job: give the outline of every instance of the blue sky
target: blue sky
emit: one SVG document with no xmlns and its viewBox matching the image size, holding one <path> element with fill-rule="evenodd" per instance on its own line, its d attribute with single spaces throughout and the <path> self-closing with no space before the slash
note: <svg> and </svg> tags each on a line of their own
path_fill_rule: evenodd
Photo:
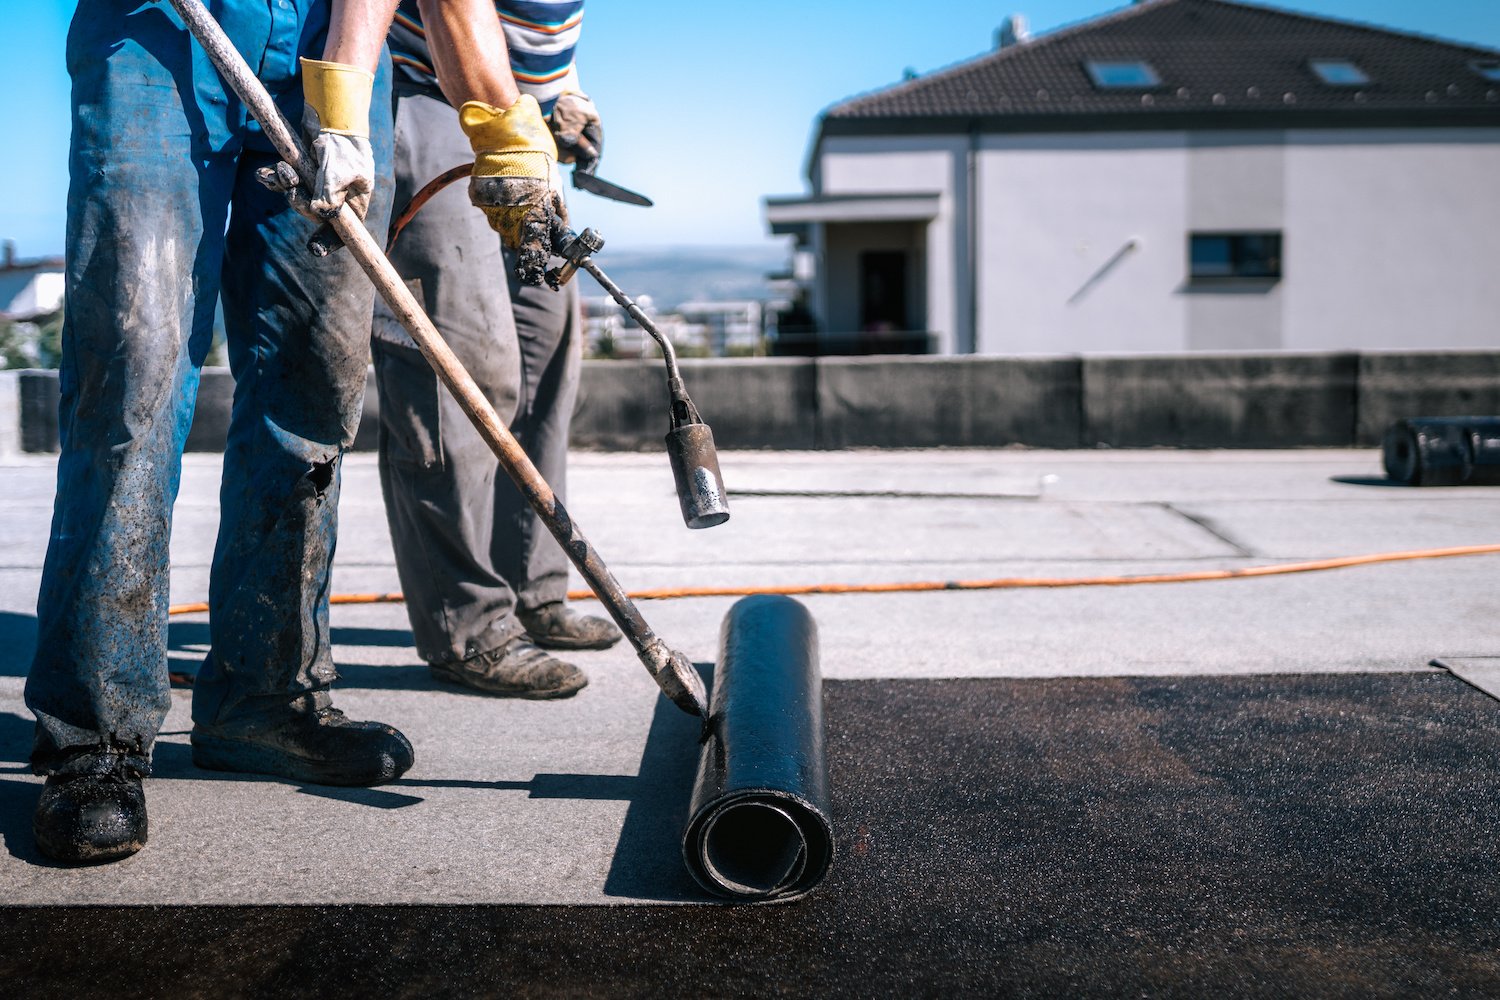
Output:
<svg viewBox="0 0 1500 1000">
<path fill-rule="evenodd" d="M 763 241 L 760 198 L 804 191 L 802 170 L 812 123 L 821 109 L 846 97 L 897 82 L 908 67 L 923 73 L 981 54 L 992 46 L 994 31 L 1007 12 L 1024 13 L 1035 34 L 1117 9 L 1122 0 L 1012 0 L 934 4 L 932 18 L 914 16 L 911 0 L 762 0 L 753 4 L 676 0 L 590 0 L 579 57 L 583 83 L 602 110 L 608 144 L 600 175 L 648 194 L 658 201 L 652 210 L 618 206 L 578 192 L 570 201 L 575 223 L 597 227 L 614 247 L 690 244 L 747 244 Z M 62 252 L 69 107 L 62 47 L 75 0 L 4 0 L 9 28 L 0 39 L 0 120 L 11 154 L 0 161 L 0 237 L 14 240 L 23 257 Z M 1500 49 L 1500 0 L 1280 0 L 1283 8 L 1362 21 Z"/>
</svg>

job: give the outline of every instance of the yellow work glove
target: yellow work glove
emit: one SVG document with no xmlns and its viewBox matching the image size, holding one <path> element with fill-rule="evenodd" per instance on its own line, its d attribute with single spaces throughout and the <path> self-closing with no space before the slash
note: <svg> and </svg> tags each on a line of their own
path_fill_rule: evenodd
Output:
<svg viewBox="0 0 1500 1000">
<path fill-rule="evenodd" d="M 566 231 L 568 219 L 563 199 L 555 143 L 534 96 L 522 95 L 510 108 L 502 110 L 481 102 L 466 102 L 460 109 L 458 118 L 476 156 L 470 184 L 470 201 L 484 212 L 492 228 L 498 232 L 505 246 L 517 252 L 516 276 L 525 284 L 541 285 L 555 239 Z"/>
<path fill-rule="evenodd" d="M 317 174 L 309 196 L 300 189 L 295 172 L 285 162 L 258 171 L 258 179 L 267 187 L 284 193 L 294 209 L 317 222 L 333 218 L 346 201 L 362 220 L 367 212 L 374 185 L 375 168 L 369 134 L 369 117 L 374 75 L 356 66 L 304 58 L 301 62 L 305 105 L 303 121 L 304 130 L 311 138 L 311 153 Z"/>
</svg>

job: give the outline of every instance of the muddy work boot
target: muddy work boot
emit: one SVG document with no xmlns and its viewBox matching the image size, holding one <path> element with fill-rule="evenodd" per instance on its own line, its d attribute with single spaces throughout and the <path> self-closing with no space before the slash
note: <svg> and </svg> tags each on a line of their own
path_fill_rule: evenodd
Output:
<svg viewBox="0 0 1500 1000">
<path fill-rule="evenodd" d="M 290 710 L 266 716 L 253 716 L 214 726 L 195 724 L 191 736 L 194 764 L 205 769 L 277 775 L 303 783 L 345 786 L 368 786 L 393 781 L 413 765 L 414 750 L 403 734 L 387 724 L 349 720 L 341 711 L 330 707 L 311 711 Z"/>
<path fill-rule="evenodd" d="M 585 615 L 560 602 L 542 606 L 532 611 L 518 610 L 517 615 L 531 640 L 538 646 L 551 649 L 592 650 L 608 648 L 620 640 L 622 634 L 612 623 L 601 617 Z"/>
<path fill-rule="evenodd" d="M 432 664 L 431 671 L 435 679 L 464 686 L 491 695 L 532 699 L 551 699 L 571 696 L 587 685 L 587 677 L 579 668 L 552 657 L 524 636 L 518 636 L 497 649 L 464 659 Z"/>
<path fill-rule="evenodd" d="M 127 857 L 142 849 L 147 839 L 147 814 L 141 778 L 149 769 L 144 759 L 119 748 L 96 746 L 73 751 L 49 773 L 34 814 L 33 829 L 38 847 L 45 856 L 57 861 L 72 864 L 100 863 Z"/>
</svg>

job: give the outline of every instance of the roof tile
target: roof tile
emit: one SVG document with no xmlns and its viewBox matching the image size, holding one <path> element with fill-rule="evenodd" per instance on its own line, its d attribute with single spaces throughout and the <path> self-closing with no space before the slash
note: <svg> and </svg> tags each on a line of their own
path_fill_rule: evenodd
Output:
<svg viewBox="0 0 1500 1000">
<path fill-rule="evenodd" d="M 1276 109 L 1312 113 L 1350 109 L 1408 111 L 1421 108 L 1500 110 L 1500 86 L 1479 76 L 1469 64 L 1499 56 L 1495 51 L 1362 25 L 1222 0 L 1151 0 L 925 76 L 840 103 L 826 111 L 825 120 L 1119 113 L 1137 116 L 1191 112 Z M 1099 90 L 1083 68 L 1087 59 L 1148 61 L 1162 78 L 1161 86 L 1147 90 Z M 1372 78 L 1368 86 L 1331 86 L 1320 81 L 1307 64 L 1312 58 L 1347 58 Z"/>
</svg>

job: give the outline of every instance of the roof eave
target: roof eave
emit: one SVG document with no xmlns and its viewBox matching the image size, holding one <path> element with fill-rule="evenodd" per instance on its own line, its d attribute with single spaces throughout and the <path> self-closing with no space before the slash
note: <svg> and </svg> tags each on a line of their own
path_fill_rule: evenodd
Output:
<svg viewBox="0 0 1500 1000">
<path fill-rule="evenodd" d="M 1085 112 L 855 117 L 822 117 L 810 152 L 807 167 L 809 177 L 827 136 L 966 134 L 976 129 L 993 134 L 1080 132 L 1340 128 L 1500 127 L 1500 107 L 1464 108 L 1361 108 L 1339 109 L 1294 109 L 1290 108 L 1145 110 Z"/>
</svg>

